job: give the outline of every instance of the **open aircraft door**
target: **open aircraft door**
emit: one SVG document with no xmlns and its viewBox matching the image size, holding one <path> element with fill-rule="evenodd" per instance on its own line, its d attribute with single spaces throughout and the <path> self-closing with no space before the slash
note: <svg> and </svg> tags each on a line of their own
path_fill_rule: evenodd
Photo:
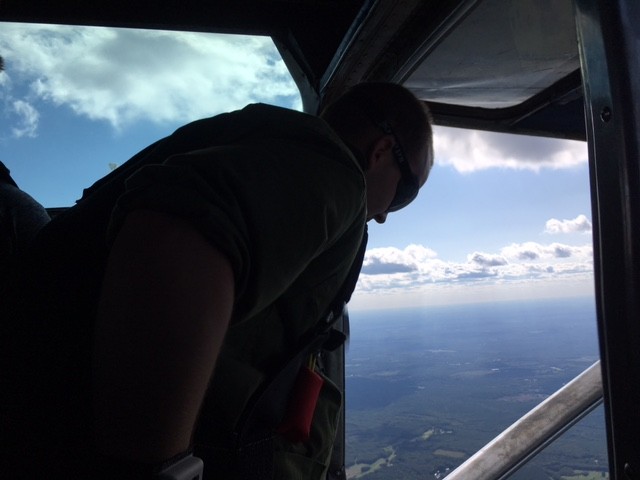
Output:
<svg viewBox="0 0 640 480">
<path fill-rule="evenodd" d="M 590 160 L 597 312 L 611 479 L 623 480 L 640 479 L 640 408 L 640 229 L 640 2 L 633 0 L 439 0 L 338 0 L 334 1 L 246 0 L 240 2 L 168 1 L 152 4 L 142 0 L 103 2 L 28 0 L 3 0 L 0 4 L 0 21 L 114 26 L 271 35 L 301 90 L 305 110 L 312 112 L 350 85 L 363 81 L 394 81 L 405 85 L 430 104 L 436 124 L 459 127 L 587 140 Z M 490 47 L 506 33 L 518 35 L 512 42 L 525 48 L 541 46 L 560 56 L 544 55 L 525 63 L 517 48 L 511 54 L 497 55 Z M 482 33 L 483 42 L 465 43 L 465 35 Z M 472 88 L 449 88 L 461 85 L 460 71 Z M 471 51 L 470 46 L 489 47 Z"/>
</svg>

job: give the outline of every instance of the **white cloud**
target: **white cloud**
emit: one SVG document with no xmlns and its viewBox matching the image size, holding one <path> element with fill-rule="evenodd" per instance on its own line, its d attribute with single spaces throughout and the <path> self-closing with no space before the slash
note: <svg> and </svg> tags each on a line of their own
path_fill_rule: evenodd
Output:
<svg viewBox="0 0 640 480">
<path fill-rule="evenodd" d="M 571 246 L 558 243 L 553 243 L 546 245 L 534 242 L 526 242 L 521 244 L 512 244 L 501 249 L 501 254 L 511 261 L 533 261 L 571 258 L 583 260 L 591 260 L 593 255 L 593 250 L 591 245 Z"/>
<path fill-rule="evenodd" d="M 18 117 L 17 125 L 12 128 L 13 135 L 18 138 L 23 137 L 35 137 L 36 135 L 39 119 L 39 112 L 30 104 L 22 100 L 15 100 L 13 103 L 13 111 Z"/>
<path fill-rule="evenodd" d="M 518 135 L 440 127 L 435 127 L 434 132 L 434 147 L 436 154 L 436 163 L 443 165 L 450 165 L 459 172 L 466 173 L 493 168 L 513 169 L 538 171 L 544 168 L 553 169 L 569 168 L 586 163 L 588 157 L 586 143 L 577 141 L 564 140 Z"/>
<path fill-rule="evenodd" d="M 474 253 L 467 256 L 469 262 L 477 264 L 483 267 L 491 267 L 504 265 L 508 262 L 503 256 L 499 255 L 495 255 L 482 253 L 478 252 L 474 252 Z"/>
<path fill-rule="evenodd" d="M 545 233 L 552 234 L 582 233 L 589 234 L 592 230 L 592 225 L 588 218 L 582 214 L 571 220 L 560 220 L 553 218 L 547 221 L 545 225 Z"/>
<path fill-rule="evenodd" d="M 299 108 L 298 92 L 271 40 L 265 37 L 230 36 L 196 33 L 41 25 L 3 24 L 0 34 L 0 48 L 6 61 L 7 75 L 20 77 L 31 85 L 31 95 L 54 104 L 67 106 L 79 115 L 95 120 L 105 120 L 117 128 L 136 120 L 144 119 L 159 122 L 187 121 L 238 108 L 252 102 L 273 102 L 285 96 Z"/>
<path fill-rule="evenodd" d="M 562 281 L 568 289 L 575 281 L 587 286 L 593 282 L 593 251 L 590 245 L 571 246 L 559 243 L 543 244 L 531 242 L 509 244 L 496 253 L 474 252 L 467 256 L 467 262 L 444 261 L 432 249 L 419 245 L 412 245 L 402 250 L 393 247 L 370 249 L 366 254 L 362 272 L 357 287 L 357 295 L 404 295 L 456 287 L 463 297 L 470 286 L 475 288 L 492 286 L 502 288 L 527 285 L 534 289 Z M 562 285 L 556 285 L 553 294 L 562 291 Z"/>
<path fill-rule="evenodd" d="M 362 272 L 368 275 L 372 275 L 402 273 L 419 271 L 422 265 L 438 255 L 432 250 L 420 245 L 411 244 L 403 250 L 393 247 L 386 247 L 367 250 L 363 263 Z"/>
</svg>

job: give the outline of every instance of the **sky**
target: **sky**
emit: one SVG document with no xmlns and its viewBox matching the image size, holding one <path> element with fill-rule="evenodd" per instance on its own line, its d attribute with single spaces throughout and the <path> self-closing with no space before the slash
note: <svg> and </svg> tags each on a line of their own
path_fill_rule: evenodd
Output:
<svg viewBox="0 0 640 480">
<path fill-rule="evenodd" d="M 0 159 L 8 166 L 18 185 L 47 207 L 71 206 L 81 195 L 82 190 L 143 148 L 187 122 L 260 102 L 301 110 L 299 93 L 270 38 L 175 32 L 0 23 L 0 56 L 4 57 L 5 71 L 0 73 Z M 369 244 L 359 283 L 351 303 L 351 310 L 573 296 L 593 296 L 593 258 L 588 167 L 586 143 L 580 142 L 435 127 L 435 167 L 417 200 L 404 210 L 390 215 L 384 225 L 370 224 Z"/>
</svg>

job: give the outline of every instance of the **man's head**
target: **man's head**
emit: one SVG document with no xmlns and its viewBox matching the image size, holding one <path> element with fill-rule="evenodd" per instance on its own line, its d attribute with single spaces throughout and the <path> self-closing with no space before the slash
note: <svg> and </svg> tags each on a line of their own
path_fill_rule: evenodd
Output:
<svg viewBox="0 0 640 480">
<path fill-rule="evenodd" d="M 321 116 L 341 137 L 345 142 L 360 151 L 367 184 L 367 218 L 383 223 L 388 213 L 404 207 L 414 199 L 420 187 L 425 183 L 433 163 L 433 142 L 430 115 L 425 105 L 408 90 L 400 85 L 388 83 L 363 83 L 353 87 L 324 110 Z"/>
</svg>

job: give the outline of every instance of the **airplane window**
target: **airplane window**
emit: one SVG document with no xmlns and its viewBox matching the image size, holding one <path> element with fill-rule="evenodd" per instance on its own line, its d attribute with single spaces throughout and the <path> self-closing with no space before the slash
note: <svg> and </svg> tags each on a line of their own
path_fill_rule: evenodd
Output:
<svg viewBox="0 0 640 480">
<path fill-rule="evenodd" d="M 0 141 L 3 161 L 20 187 L 47 207 L 71 206 L 81 195 L 82 190 L 152 142 L 169 134 L 179 126 L 193 120 L 244 107 L 248 103 L 261 102 L 302 109 L 299 93 L 271 39 L 264 37 L 90 27 L 2 23 L 0 27 L 0 53 L 4 60 L 4 71 L 0 73 Z"/>
<path fill-rule="evenodd" d="M 580 142 L 444 128 L 435 128 L 436 164 L 418 199 L 404 210 L 390 215 L 384 225 L 370 225 L 370 241 L 359 284 L 351 304 L 351 337 L 346 360 L 346 448 L 348 478 L 385 479 L 442 478 L 535 406 L 599 359 L 595 314 L 590 204 L 586 143 Z M 568 431 L 526 466 L 519 479 L 596 479 L 608 475 L 604 420 L 601 406 Z"/>
</svg>

